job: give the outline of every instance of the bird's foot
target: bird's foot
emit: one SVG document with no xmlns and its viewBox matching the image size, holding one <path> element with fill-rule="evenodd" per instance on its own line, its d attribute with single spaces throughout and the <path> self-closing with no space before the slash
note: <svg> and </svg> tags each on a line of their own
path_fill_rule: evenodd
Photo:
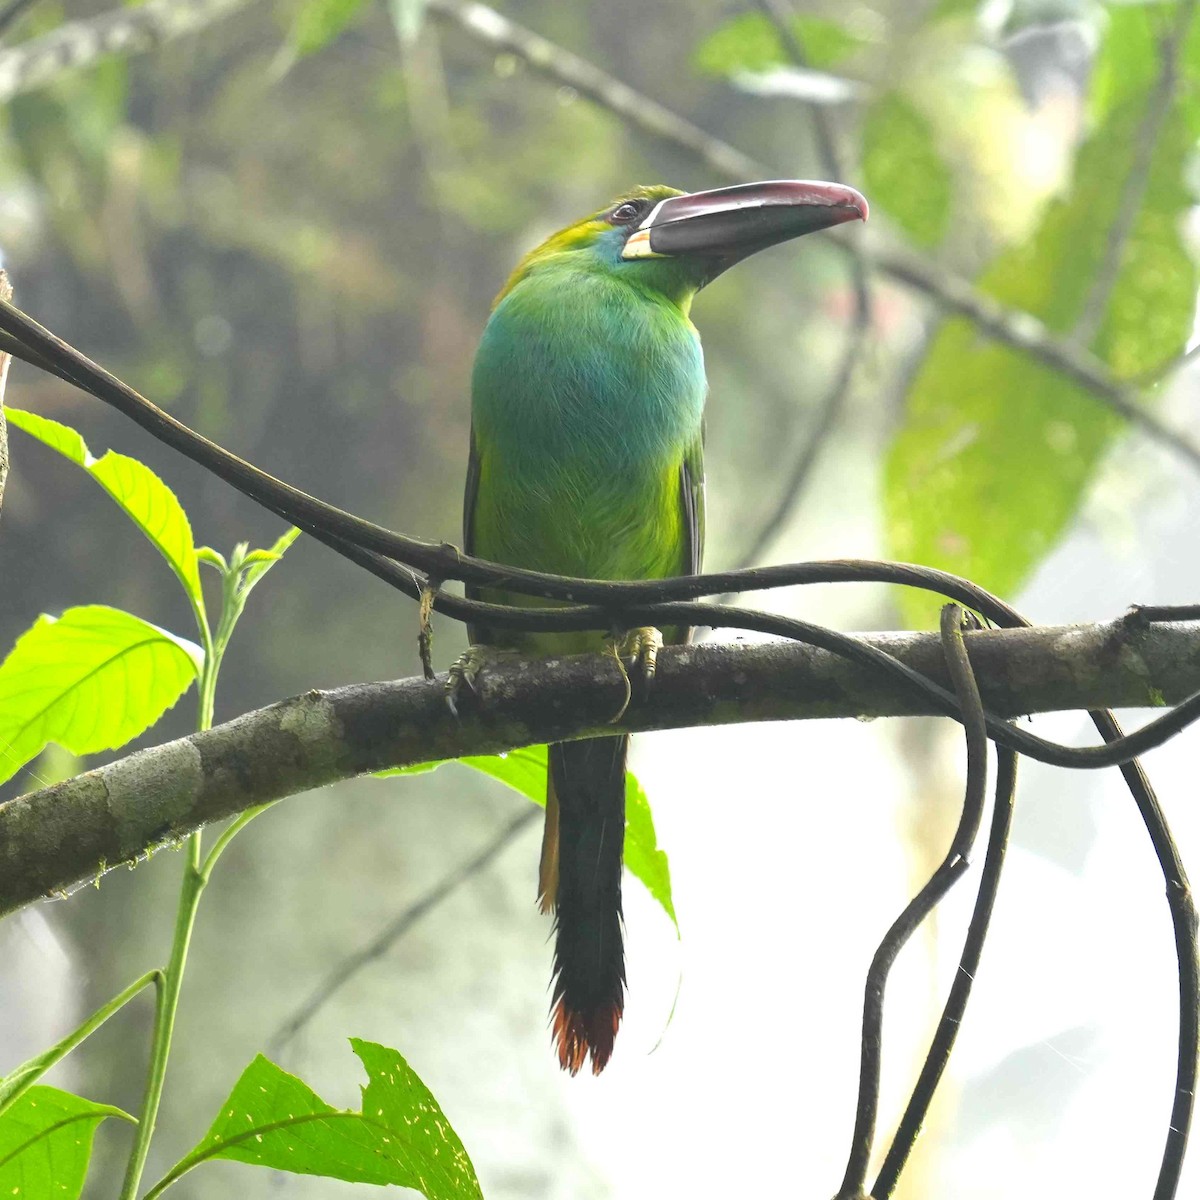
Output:
<svg viewBox="0 0 1200 1200">
<path fill-rule="evenodd" d="M 464 651 L 450 668 L 444 687 L 446 702 L 452 713 L 458 717 L 458 701 L 465 691 L 477 696 L 476 679 L 485 667 L 515 656 L 512 650 L 476 644 L 472 644 Z"/>
<path fill-rule="evenodd" d="M 633 659 L 635 668 L 647 689 L 651 686 L 657 669 L 657 657 L 664 643 L 663 633 L 655 627 L 640 627 L 627 632 L 619 643 L 621 656 Z"/>
<path fill-rule="evenodd" d="M 632 699 L 633 691 L 630 676 L 625 666 L 625 659 L 632 659 L 635 673 L 639 679 L 643 696 L 650 691 L 656 672 L 658 654 L 664 643 L 663 634 L 655 627 L 639 627 L 626 632 L 612 642 L 612 652 L 621 670 L 625 685 L 625 698 L 619 710 L 611 719 L 611 724 L 619 721 L 626 711 Z"/>
</svg>

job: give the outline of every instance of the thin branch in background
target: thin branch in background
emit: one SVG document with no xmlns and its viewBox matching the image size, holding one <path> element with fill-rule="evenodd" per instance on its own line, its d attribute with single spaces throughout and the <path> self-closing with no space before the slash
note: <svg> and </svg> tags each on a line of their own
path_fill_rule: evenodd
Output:
<svg viewBox="0 0 1200 1200">
<path fill-rule="evenodd" d="M 795 25 L 795 16 L 787 0 L 758 0 L 759 7 L 773 25 L 783 47 L 795 66 L 806 70 L 810 65 L 802 39 Z M 843 164 L 828 112 L 824 105 L 808 104 L 818 149 L 818 156 L 831 180 L 843 180 Z"/>
<path fill-rule="evenodd" d="M 926 295 L 930 300 L 971 321 L 979 331 L 1063 374 L 1137 428 L 1143 435 L 1184 459 L 1191 468 L 1200 470 L 1200 444 L 1143 407 L 1136 382 L 1117 380 L 1105 364 L 1081 345 L 1053 335 L 1041 320 L 1029 313 L 1004 306 L 957 277 L 940 270 L 907 251 L 885 245 L 871 250 L 871 262 L 876 269 Z M 836 241 L 842 239 L 835 230 L 824 235 Z"/>
<path fill-rule="evenodd" d="M 38 0 L 9 0 L 9 3 L 0 9 L 0 37 L 4 36 L 13 24 L 30 9 Z"/>
<path fill-rule="evenodd" d="M 44 86 L 70 70 L 86 67 L 110 55 L 140 53 L 201 29 L 247 5 L 251 0 L 146 0 L 142 5 L 117 9 L 91 18 L 68 22 L 47 33 L 0 52 L 0 102 L 22 92 Z"/>
<path fill-rule="evenodd" d="M 977 973 L 998 890 L 1011 829 L 1017 769 L 1017 755 L 1000 748 L 992 819 L 979 887 L 956 974 L 921 1072 L 870 1194 L 876 1200 L 886 1200 L 892 1194 L 926 1118 L 934 1094 L 954 1046 Z"/>
<path fill-rule="evenodd" d="M 872 321 L 872 308 L 868 268 L 858 240 L 847 247 L 854 300 L 851 326 L 830 386 L 811 426 L 799 448 L 776 501 L 738 560 L 738 567 L 749 567 L 757 563 L 782 529 L 790 522 L 825 444 L 840 420 L 865 349 Z M 828 111 L 820 104 L 808 104 L 822 170 L 832 180 L 844 179 L 844 169 Z M 759 0 L 760 6 L 772 22 L 795 67 L 807 68 L 808 58 L 787 5 L 780 0 Z M 726 603 L 734 599 L 733 593 L 720 598 Z"/>
<path fill-rule="evenodd" d="M 739 181 L 770 176 L 769 170 L 760 163 L 619 80 L 588 61 L 512 21 L 487 5 L 461 0 L 428 0 L 427 12 L 439 18 L 450 21 L 492 49 L 512 54 L 541 74 L 567 86 L 641 130 L 691 153 L 718 174 Z"/>
<path fill-rule="evenodd" d="M 366 966 L 382 957 L 425 916 L 460 887 L 487 868 L 524 831 L 542 815 L 538 807 L 527 807 L 472 858 L 444 877 L 417 900 L 394 917 L 372 940 L 346 956 L 331 969 L 322 981 L 269 1038 L 268 1055 L 277 1059 L 286 1047 L 344 985 Z"/>
<path fill-rule="evenodd" d="M 945 856 L 931 877 L 892 924 L 873 957 L 867 976 L 864 998 L 859 1089 L 855 1124 L 844 1180 L 834 1200 L 861 1200 L 865 1190 L 878 1109 L 881 1068 L 884 993 L 890 970 L 903 946 L 969 866 L 968 855 L 978 833 L 986 801 L 988 734 L 981 696 L 963 636 L 964 624 L 978 628 L 977 621 L 956 604 L 946 604 L 941 613 L 941 641 L 961 712 L 967 750 L 967 769 L 961 818 Z"/>
<path fill-rule="evenodd" d="M 1121 190 L 1116 216 L 1109 231 L 1102 261 L 1093 280 L 1080 317 L 1072 331 L 1072 338 L 1082 345 L 1090 345 L 1099 331 L 1119 275 L 1125 248 L 1144 202 L 1158 142 L 1173 102 L 1179 78 L 1179 61 L 1195 10 L 1195 0 L 1180 0 L 1175 9 L 1173 25 L 1163 38 L 1160 49 L 1161 65 L 1156 84 L 1147 99 L 1145 112 L 1134 136 L 1132 160 Z"/>
</svg>

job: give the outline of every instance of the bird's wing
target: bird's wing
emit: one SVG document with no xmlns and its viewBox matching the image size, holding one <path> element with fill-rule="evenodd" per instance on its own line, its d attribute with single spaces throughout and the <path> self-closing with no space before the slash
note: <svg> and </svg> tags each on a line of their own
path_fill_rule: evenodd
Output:
<svg viewBox="0 0 1200 1200">
<path fill-rule="evenodd" d="M 463 527 L 464 551 L 468 554 L 474 554 L 474 512 L 478 494 L 480 477 L 480 463 L 473 427 L 470 432 L 468 462 L 464 496 Z"/>
<path fill-rule="evenodd" d="M 682 504 L 685 544 L 683 566 L 685 574 L 700 574 L 705 528 L 705 492 L 703 455 L 704 445 L 703 430 L 685 455 L 681 468 L 680 487 Z"/>
<path fill-rule="evenodd" d="M 683 574 L 700 574 L 705 530 L 705 493 L 703 451 L 703 431 L 685 454 L 680 473 L 680 489 L 684 537 Z M 693 632 L 690 628 L 679 630 L 675 636 L 667 639 L 689 642 Z"/>
<path fill-rule="evenodd" d="M 463 520 L 463 536 L 465 553 L 472 556 L 475 552 L 474 519 L 480 481 L 480 460 L 472 427 L 470 435 L 468 463 L 464 495 Z M 487 632 L 476 625 L 468 624 L 467 629 L 468 639 L 471 644 L 487 641 Z M 468 584 L 464 588 L 466 597 L 470 599 L 481 599 L 478 589 Z"/>
</svg>

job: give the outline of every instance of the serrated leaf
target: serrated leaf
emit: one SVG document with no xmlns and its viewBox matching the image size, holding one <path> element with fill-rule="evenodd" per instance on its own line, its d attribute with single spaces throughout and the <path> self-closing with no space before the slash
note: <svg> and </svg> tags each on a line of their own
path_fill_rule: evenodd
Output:
<svg viewBox="0 0 1200 1200">
<path fill-rule="evenodd" d="M 10 406 L 6 411 L 14 426 L 23 430 L 82 467 L 91 457 L 85 442 L 80 434 L 69 426 L 34 413 Z"/>
<path fill-rule="evenodd" d="M 702 73 L 730 77 L 745 73 L 757 74 L 779 66 L 794 64 L 782 43 L 774 23 L 762 13 L 743 13 L 727 22 L 700 42 L 693 55 L 693 66 Z M 796 15 L 793 26 L 805 52 L 805 65 L 817 70 L 827 69 L 841 62 L 864 44 L 862 39 L 835 22 L 815 16 Z"/>
<path fill-rule="evenodd" d="M 872 203 L 893 218 L 918 246 L 928 248 L 936 245 L 945 234 L 950 214 L 952 178 L 949 168 L 936 147 L 933 126 L 923 115 L 895 92 L 884 95 L 870 104 L 865 115 L 862 133 L 864 183 Z"/>
<path fill-rule="evenodd" d="M 1068 527 L 1095 467 L 1125 423 L 1080 387 L 1021 353 L 979 336 L 966 320 L 945 321 L 909 389 L 907 415 L 888 456 L 884 492 L 890 551 L 894 557 L 922 562 L 962 574 L 1005 596 L 1012 596 Z M 1121 265 L 1092 348 L 1119 378 L 1135 376 L 1180 352 L 1191 330 L 1199 276 L 1179 230 L 1191 201 L 1183 176 L 1194 137 L 1186 98 L 1165 118 L 1146 183 L 1143 203 L 1123 251 Z M 1142 95 L 1114 110 L 1078 152 L 1071 193 L 1050 205 L 1033 238 L 1000 256 L 977 283 L 983 292 L 1040 318 L 1051 331 L 1066 336 L 1082 315 L 1123 196 L 1123 184 L 1136 151 L 1147 96 Z M 923 626 L 934 620 L 936 605 L 912 592 L 900 598 L 907 622 Z"/>
<path fill-rule="evenodd" d="M 66 610 L 59 619 L 43 614 L 19 640 L 0 666 L 0 783 L 9 778 L 53 741 L 80 756 L 122 746 L 155 723 L 176 702 L 199 675 L 203 653 L 198 646 L 123 611 L 103 606 L 84 606 Z"/>
<path fill-rule="evenodd" d="M 350 1044 L 368 1073 L 360 1112 L 338 1110 L 325 1103 L 307 1084 L 259 1055 L 245 1070 L 204 1139 L 146 1195 L 151 1200 L 185 1172 L 207 1160 L 226 1159 L 289 1172 L 381 1185 L 391 1184 L 417 1189 L 430 1200 L 478 1200 L 482 1194 L 468 1155 L 431 1093 L 395 1049 L 353 1038 Z"/>
<path fill-rule="evenodd" d="M 36 1086 L 26 1091 L 0 1118 L 0 1196 L 45 1200 L 78 1200 L 83 1188 L 96 1127 L 105 1117 L 115 1117 L 134 1122 L 133 1118 L 118 1108 L 93 1102 L 55 1088 Z"/>
<path fill-rule="evenodd" d="M 363 5 L 363 0 L 305 0 L 295 17 L 289 37 L 289 46 L 295 58 L 302 58 L 321 50 L 337 38 L 356 16 Z"/>
<path fill-rule="evenodd" d="M 91 454 L 81 435 L 70 427 L 35 413 L 9 408 L 6 412 L 11 423 L 86 470 L 108 493 L 160 552 L 181 582 L 192 604 L 203 612 L 203 602 L 196 551 L 189 519 L 173 492 L 149 467 L 135 459 L 110 450 L 98 459 Z"/>
<path fill-rule="evenodd" d="M 626 823 L 624 853 L 625 867 L 643 884 L 669 917 L 678 932 L 678 921 L 673 905 L 668 857 L 665 852 L 658 848 L 650 805 L 645 793 L 631 771 L 626 773 Z M 536 746 L 511 751 L 504 755 L 470 756 L 378 772 L 379 777 L 423 774 L 450 763 L 458 763 L 491 776 L 540 806 L 545 804 L 548 767 L 546 746 Z"/>
</svg>

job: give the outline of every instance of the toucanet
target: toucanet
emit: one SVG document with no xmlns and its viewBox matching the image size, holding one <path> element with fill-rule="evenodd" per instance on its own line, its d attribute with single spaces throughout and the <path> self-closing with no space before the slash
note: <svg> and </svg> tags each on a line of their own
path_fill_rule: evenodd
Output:
<svg viewBox="0 0 1200 1200">
<path fill-rule="evenodd" d="M 688 315 L 695 292 L 750 254 L 804 234 L 868 216 L 867 202 L 856 190 L 836 183 L 772 180 L 689 194 L 664 186 L 638 187 L 543 242 L 521 261 L 497 297 L 475 358 L 472 382 L 472 429 L 464 512 L 465 549 L 475 556 L 545 572 L 598 579 L 652 579 L 699 572 L 704 532 L 703 415 L 707 387 L 700 339 Z M 627 736 L 606 736 L 551 745 L 539 892 L 543 911 L 554 911 L 556 921 L 551 1023 L 560 1064 L 574 1075 L 589 1057 L 595 1074 L 609 1061 L 624 1005 L 621 890 Z M 521 633 L 477 627 L 470 630 L 472 647 L 452 673 L 452 689 L 470 682 L 491 649 L 546 655 L 603 649 L 606 635 Z M 650 676 L 660 637 L 652 630 L 633 630 L 623 643 Z M 477 598 L 518 606 L 540 602 L 490 585 L 469 590 Z M 664 630 L 667 641 L 686 641 L 689 630 Z"/>
</svg>

